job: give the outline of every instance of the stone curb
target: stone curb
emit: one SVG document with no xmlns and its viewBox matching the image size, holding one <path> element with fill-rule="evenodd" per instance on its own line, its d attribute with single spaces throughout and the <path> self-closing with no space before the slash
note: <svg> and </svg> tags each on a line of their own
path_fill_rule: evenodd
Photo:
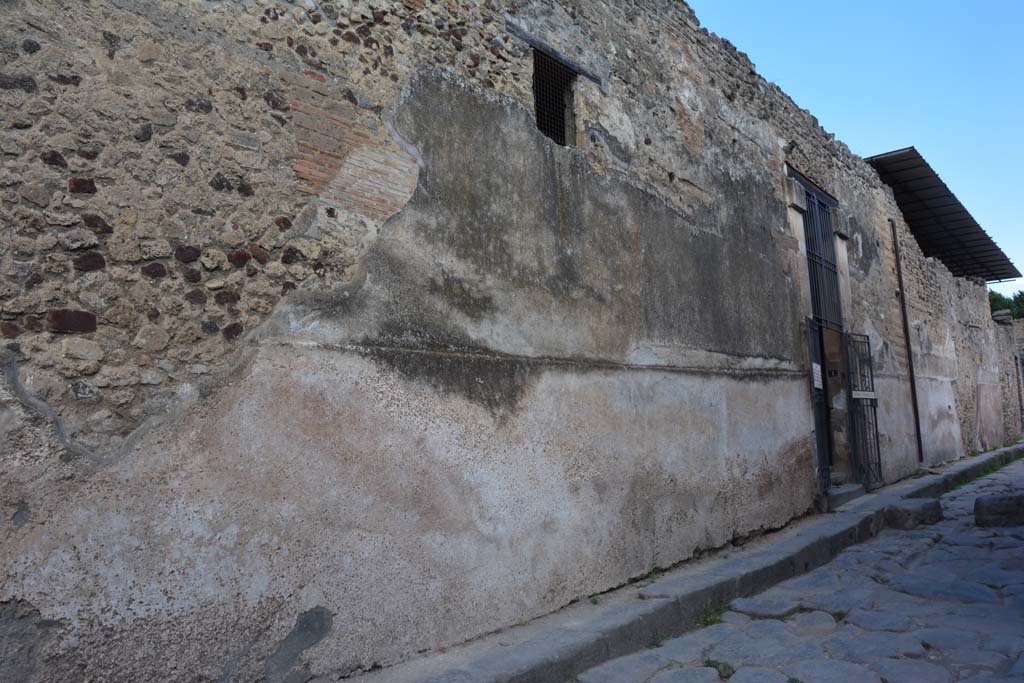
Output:
<svg viewBox="0 0 1024 683">
<path fill-rule="evenodd" d="M 367 679 L 429 683 L 565 683 L 590 668 L 685 633 L 701 625 L 706 617 L 725 609 L 733 599 L 755 595 L 776 584 L 826 564 L 847 547 L 868 540 L 887 527 L 885 510 L 905 499 L 934 498 L 977 477 L 990 467 L 998 467 L 1024 456 L 1024 443 L 986 453 L 949 466 L 945 471 L 900 482 L 847 503 L 832 513 L 813 519 L 796 532 L 751 551 L 736 551 L 731 557 L 702 562 L 699 571 L 687 571 L 685 562 L 676 576 L 669 575 L 648 584 L 635 593 L 640 599 L 623 600 L 583 617 L 556 622 L 516 642 L 485 647 L 477 655 L 420 677 L 411 671 L 395 676 Z M 438 657 L 458 659 L 454 650 Z"/>
</svg>

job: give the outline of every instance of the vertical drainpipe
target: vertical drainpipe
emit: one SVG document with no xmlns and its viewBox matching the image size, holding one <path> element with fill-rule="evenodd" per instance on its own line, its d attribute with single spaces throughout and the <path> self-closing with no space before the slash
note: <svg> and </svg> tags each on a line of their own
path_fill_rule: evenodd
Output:
<svg viewBox="0 0 1024 683">
<path fill-rule="evenodd" d="M 924 458 L 917 390 L 909 323 L 907 315 L 901 253 L 896 225 L 893 219 L 887 219 L 891 227 L 895 255 L 899 292 L 900 308 L 906 347 L 912 397 L 912 406 L 915 424 L 915 431 L 918 459 L 918 463 L 924 463 Z"/>
</svg>

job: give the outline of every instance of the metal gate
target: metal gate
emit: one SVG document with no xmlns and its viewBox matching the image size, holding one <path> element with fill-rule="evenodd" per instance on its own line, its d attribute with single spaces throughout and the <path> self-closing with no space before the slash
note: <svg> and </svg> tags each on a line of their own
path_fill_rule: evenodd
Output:
<svg viewBox="0 0 1024 683">
<path fill-rule="evenodd" d="M 807 209 L 803 216 L 813 314 L 815 319 L 823 325 L 841 331 L 843 327 L 837 264 L 835 252 L 833 228 L 833 212 L 835 208 L 833 201 L 815 192 L 806 191 Z"/>
<path fill-rule="evenodd" d="M 883 483 L 881 469 L 879 439 L 877 423 L 877 400 L 873 380 L 873 368 L 870 341 L 867 335 L 848 333 L 844 335 L 850 423 L 852 463 L 855 478 L 869 490 L 875 488 Z"/>
<path fill-rule="evenodd" d="M 810 375 L 812 407 L 814 421 L 815 443 L 817 456 L 819 483 L 819 491 L 824 494 L 831 486 L 831 431 L 829 426 L 827 398 L 824 381 L 822 336 L 821 327 L 813 318 L 807 318 L 806 323 L 806 333 L 808 348 L 808 355 L 811 371 Z"/>
</svg>

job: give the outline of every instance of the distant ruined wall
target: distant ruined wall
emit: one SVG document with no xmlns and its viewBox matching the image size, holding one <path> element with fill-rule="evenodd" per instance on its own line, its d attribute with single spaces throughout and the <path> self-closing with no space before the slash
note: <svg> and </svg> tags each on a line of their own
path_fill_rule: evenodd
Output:
<svg viewBox="0 0 1024 683">
<path fill-rule="evenodd" d="M 1005 445 L 1020 436 L 1019 420 L 1014 417 L 1020 408 L 1014 408 L 1016 389 L 1006 374 L 1012 371 L 1013 360 L 1010 328 L 992 321 L 985 284 L 951 276 L 946 268 L 937 260 L 922 258 L 915 245 L 906 261 L 904 267 L 908 293 L 908 306 L 924 426 L 926 460 L 930 463 L 943 462 Z"/>
<path fill-rule="evenodd" d="M 1022 437 L 1022 399 L 1024 399 L 1024 387 L 1020 378 L 1019 357 L 1020 351 L 1016 341 L 1014 326 L 1010 323 L 997 325 L 997 359 L 999 363 L 999 375 L 1001 391 L 1004 445 L 1017 442 Z"/>
<path fill-rule="evenodd" d="M 844 244 L 849 328 L 870 334 L 875 351 L 887 480 L 915 471 L 908 379 L 887 219 L 896 220 L 904 246 L 915 348 L 929 378 L 929 429 L 957 427 L 931 460 L 954 458 L 969 443 L 1006 438 L 1009 421 L 985 411 L 1006 404 L 997 334 L 978 288 L 922 258 L 875 171 L 823 130 L 728 43 L 703 31 L 685 4 L 667 0 L 586 3 L 408 0 L 261 2 L 16 0 L 0 3 L 0 323 L 5 377 L 0 404 L 0 662 L 15 680 L 296 681 L 358 673 L 518 623 L 743 537 L 781 526 L 813 507 L 815 478 L 803 321 L 808 312 L 805 253 L 788 221 L 784 165 L 796 167 L 838 198 L 849 238 Z M 563 149 L 540 135 L 533 122 L 531 47 L 526 39 L 557 51 L 598 80 L 578 78 L 576 144 Z"/>
</svg>

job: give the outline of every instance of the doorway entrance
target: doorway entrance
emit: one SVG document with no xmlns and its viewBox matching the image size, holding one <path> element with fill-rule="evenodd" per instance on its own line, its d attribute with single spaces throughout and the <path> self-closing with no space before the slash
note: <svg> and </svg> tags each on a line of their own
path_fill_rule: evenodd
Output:
<svg viewBox="0 0 1024 683">
<path fill-rule="evenodd" d="M 870 341 L 866 335 L 849 333 L 844 328 L 835 245 L 834 225 L 838 206 L 837 201 L 791 168 L 790 173 L 804 187 L 806 204 L 803 221 L 813 315 L 806 322 L 811 391 L 820 491 L 824 493 L 835 484 L 860 483 L 868 490 L 882 483 L 877 425 L 877 399 L 874 388 Z"/>
</svg>

